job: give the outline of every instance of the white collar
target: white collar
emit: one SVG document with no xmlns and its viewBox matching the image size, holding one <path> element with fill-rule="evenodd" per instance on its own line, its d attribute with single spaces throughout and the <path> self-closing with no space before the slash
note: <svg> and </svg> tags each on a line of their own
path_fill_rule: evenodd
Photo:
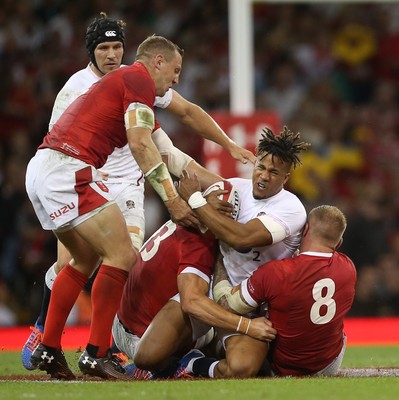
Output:
<svg viewBox="0 0 399 400">
<path fill-rule="evenodd" d="M 303 252 L 299 254 L 301 255 L 305 255 L 314 256 L 325 257 L 327 258 L 332 257 L 333 253 L 314 252 L 309 251 L 307 252 Z"/>
</svg>

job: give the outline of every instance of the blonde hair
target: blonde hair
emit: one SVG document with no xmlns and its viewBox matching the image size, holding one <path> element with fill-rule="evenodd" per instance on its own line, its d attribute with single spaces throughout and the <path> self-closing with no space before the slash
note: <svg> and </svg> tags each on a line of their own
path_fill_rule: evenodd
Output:
<svg viewBox="0 0 399 400">
<path fill-rule="evenodd" d="M 171 61 L 174 56 L 176 51 L 182 56 L 184 55 L 184 50 L 174 43 L 164 37 L 156 35 L 153 35 L 146 38 L 139 46 L 137 50 L 136 57 L 136 61 L 146 59 L 150 59 L 158 54 L 163 54 L 167 62 Z"/>
<path fill-rule="evenodd" d="M 321 205 L 311 210 L 308 215 L 309 229 L 314 235 L 318 237 L 332 247 L 335 247 L 341 240 L 347 225 L 347 221 L 345 216 L 341 210 L 334 206 L 328 205 Z"/>
</svg>

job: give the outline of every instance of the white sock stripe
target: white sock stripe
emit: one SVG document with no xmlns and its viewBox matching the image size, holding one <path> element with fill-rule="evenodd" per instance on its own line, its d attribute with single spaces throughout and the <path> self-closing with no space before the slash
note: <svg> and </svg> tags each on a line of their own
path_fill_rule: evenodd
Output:
<svg viewBox="0 0 399 400">
<path fill-rule="evenodd" d="M 208 374 L 210 378 L 214 378 L 214 370 L 216 366 L 220 361 L 218 359 L 217 361 L 213 362 L 209 368 L 209 370 Z"/>
<path fill-rule="evenodd" d="M 45 278 L 45 282 L 47 286 L 51 291 L 54 283 L 54 281 L 57 275 L 55 271 L 55 267 L 56 263 L 54 263 L 48 270 L 46 273 Z"/>
</svg>

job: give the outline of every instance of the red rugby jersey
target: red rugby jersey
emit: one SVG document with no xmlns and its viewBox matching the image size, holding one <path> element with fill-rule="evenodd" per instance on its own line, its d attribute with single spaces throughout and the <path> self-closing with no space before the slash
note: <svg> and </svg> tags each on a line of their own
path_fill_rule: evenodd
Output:
<svg viewBox="0 0 399 400">
<path fill-rule="evenodd" d="M 136 62 L 133 64 L 110 72 L 97 82 L 91 86 L 89 90 L 77 98 L 64 112 L 57 122 L 46 136 L 39 148 L 50 148 L 64 153 L 84 161 L 98 169 L 103 166 L 108 156 L 116 147 L 120 148 L 127 144 L 127 137 L 124 122 L 124 115 L 129 105 L 136 102 L 142 103 L 153 109 L 155 98 L 155 84 L 147 70 L 141 63 Z"/>
<path fill-rule="evenodd" d="M 293 258 L 269 262 L 253 273 L 252 277 L 242 283 L 246 286 L 246 295 L 258 304 L 268 301 L 269 317 L 278 333 L 276 339 L 272 345 L 269 356 L 273 369 L 281 375 L 298 375 L 309 374 L 319 371 L 331 363 L 342 349 L 344 317 L 351 307 L 354 298 L 356 278 L 355 268 L 351 260 L 342 253 L 334 252 L 332 257 L 324 257 L 317 253 L 305 253 Z"/>
<path fill-rule="evenodd" d="M 145 243 L 140 251 L 140 260 L 133 268 L 126 283 L 118 312 L 119 316 L 125 327 L 135 334 L 141 337 L 152 320 L 161 308 L 166 304 L 169 299 L 178 293 L 177 277 L 186 267 L 192 267 L 191 272 L 208 279 L 211 275 L 215 258 L 216 240 L 210 233 L 204 234 L 184 228 L 168 221 Z"/>
</svg>

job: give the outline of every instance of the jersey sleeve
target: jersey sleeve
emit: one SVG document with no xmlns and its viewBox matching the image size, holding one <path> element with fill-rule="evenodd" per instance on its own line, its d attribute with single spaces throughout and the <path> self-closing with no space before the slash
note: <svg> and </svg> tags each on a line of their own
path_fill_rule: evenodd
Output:
<svg viewBox="0 0 399 400">
<path fill-rule="evenodd" d="M 123 100 L 124 108 L 123 112 L 127 112 L 126 111 L 131 103 L 141 103 L 148 106 L 153 110 L 154 106 L 155 96 L 155 85 L 153 81 L 149 75 L 145 74 L 139 74 L 128 71 L 124 76 L 123 82 L 124 88 L 124 98 Z"/>
<path fill-rule="evenodd" d="M 286 206 L 282 212 L 280 209 L 281 215 L 280 219 L 286 226 L 286 230 L 288 227 L 288 231 L 290 235 L 297 231 L 301 231 L 306 222 L 307 216 L 306 210 L 301 202 L 295 196 L 291 204 Z M 277 215 L 277 219 L 280 217 Z"/>
<path fill-rule="evenodd" d="M 216 240 L 205 235 L 195 233 L 186 231 L 183 240 L 181 247 L 181 252 L 179 266 L 179 273 L 194 273 L 201 277 L 205 280 L 209 282 L 209 278 L 211 275 L 215 259 Z M 199 271 L 198 274 L 195 270 Z"/>
<path fill-rule="evenodd" d="M 244 300 L 250 305 L 254 307 L 263 303 L 263 302 L 270 301 L 277 296 L 281 287 L 283 287 L 284 274 L 282 268 L 282 261 L 272 261 L 266 264 L 265 264 L 258 269 L 246 280 L 242 282 L 241 291 Z"/>
<path fill-rule="evenodd" d="M 210 278 L 210 274 L 207 274 L 202 271 L 201 270 L 191 266 L 187 266 L 185 267 L 183 266 L 179 273 L 182 274 L 193 274 L 201 278 L 206 282 L 209 284 L 211 280 Z"/>
</svg>

